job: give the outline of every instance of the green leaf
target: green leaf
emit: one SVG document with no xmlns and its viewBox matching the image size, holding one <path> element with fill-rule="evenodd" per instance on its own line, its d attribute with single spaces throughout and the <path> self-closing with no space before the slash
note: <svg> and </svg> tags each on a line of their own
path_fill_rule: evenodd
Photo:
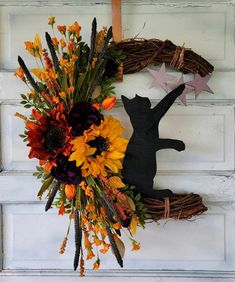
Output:
<svg viewBox="0 0 235 282">
<path fill-rule="evenodd" d="M 27 100 L 27 96 L 24 94 L 20 94 L 20 95 L 23 100 Z"/>
<path fill-rule="evenodd" d="M 135 197 L 135 199 L 136 201 L 140 201 L 141 197 L 140 193 L 138 193 Z"/>
<path fill-rule="evenodd" d="M 33 107 L 29 104 L 27 104 L 23 107 L 28 108 L 30 108 Z"/>
<path fill-rule="evenodd" d="M 19 137 L 23 138 L 27 137 L 23 134 L 19 134 Z"/>
<path fill-rule="evenodd" d="M 65 72 L 63 72 L 62 77 L 62 82 L 61 87 L 62 91 L 66 91 L 68 87 L 67 80 L 67 74 L 66 76 Z"/>
<path fill-rule="evenodd" d="M 86 76 L 86 73 L 85 73 L 81 74 L 81 75 L 77 81 L 76 85 L 76 89 L 78 92 L 81 87 L 84 80 Z"/>
<path fill-rule="evenodd" d="M 37 196 L 40 197 L 43 195 L 43 194 L 49 187 L 52 183 L 53 179 L 52 175 L 51 177 L 44 182 L 39 191 Z"/>
</svg>

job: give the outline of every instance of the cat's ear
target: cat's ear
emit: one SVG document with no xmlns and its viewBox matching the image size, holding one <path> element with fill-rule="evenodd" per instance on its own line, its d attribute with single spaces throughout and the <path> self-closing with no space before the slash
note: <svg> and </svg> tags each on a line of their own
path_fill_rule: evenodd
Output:
<svg viewBox="0 0 235 282">
<path fill-rule="evenodd" d="M 130 101 L 126 96 L 122 95 L 121 96 L 122 101 L 124 105 L 124 106 L 128 105 Z"/>
<path fill-rule="evenodd" d="M 121 98 L 125 109 L 128 114 L 129 107 L 131 106 L 129 106 L 130 104 L 130 98 L 129 100 L 126 96 L 122 95 L 121 94 Z"/>
</svg>

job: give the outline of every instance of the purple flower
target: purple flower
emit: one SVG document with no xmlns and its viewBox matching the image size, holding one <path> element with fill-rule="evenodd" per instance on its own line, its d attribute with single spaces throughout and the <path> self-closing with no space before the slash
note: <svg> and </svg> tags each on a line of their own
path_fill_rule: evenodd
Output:
<svg viewBox="0 0 235 282">
<path fill-rule="evenodd" d="M 76 184 L 80 183 L 82 179 L 80 167 L 77 167 L 75 161 L 69 161 L 68 158 L 63 155 L 60 155 L 58 158 L 56 167 L 52 168 L 51 175 L 60 183 L 72 184 Z"/>
<path fill-rule="evenodd" d="M 72 128 L 72 133 L 74 136 L 78 136 L 83 134 L 83 132 L 91 127 L 91 125 L 95 124 L 96 125 L 100 125 L 100 124 L 103 119 L 103 115 L 88 102 L 82 102 L 75 105 L 74 106 L 71 110 L 68 117 L 68 121 L 70 125 Z"/>
</svg>

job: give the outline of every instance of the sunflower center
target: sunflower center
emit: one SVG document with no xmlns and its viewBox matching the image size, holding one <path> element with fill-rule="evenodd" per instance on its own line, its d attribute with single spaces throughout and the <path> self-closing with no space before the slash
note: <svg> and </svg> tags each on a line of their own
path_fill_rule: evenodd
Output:
<svg viewBox="0 0 235 282">
<path fill-rule="evenodd" d="M 54 126 L 50 126 L 47 131 L 45 137 L 45 145 L 48 151 L 53 152 L 54 150 L 62 148 L 64 146 L 65 138 L 65 134 L 64 129 L 63 129 L 59 127 Z"/>
<path fill-rule="evenodd" d="M 100 154 L 104 151 L 107 151 L 109 147 L 109 143 L 107 139 L 101 136 L 96 137 L 94 140 L 89 141 L 88 144 L 91 147 L 96 148 L 96 152 L 91 156 L 95 157 L 99 155 L 102 155 Z"/>
</svg>

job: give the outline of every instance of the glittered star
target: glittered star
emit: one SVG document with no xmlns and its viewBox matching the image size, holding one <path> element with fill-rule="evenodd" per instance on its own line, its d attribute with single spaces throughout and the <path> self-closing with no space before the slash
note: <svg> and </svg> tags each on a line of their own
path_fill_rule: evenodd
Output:
<svg viewBox="0 0 235 282">
<path fill-rule="evenodd" d="M 207 84 L 208 80 L 209 82 L 210 76 L 208 75 L 204 77 L 202 77 L 198 74 L 195 74 L 194 78 L 195 79 L 191 81 L 186 83 L 189 86 L 193 87 L 195 92 L 195 97 L 197 98 L 199 94 L 203 91 L 205 91 L 213 94 L 214 93 Z"/>
<path fill-rule="evenodd" d="M 181 102 L 186 106 L 187 106 L 186 96 L 189 92 L 190 93 L 194 91 L 194 88 L 190 86 L 186 85 L 185 84 L 185 88 L 181 95 L 178 97 Z M 177 83 L 171 84 L 173 83 L 167 83 L 167 88 L 168 90 L 172 90 L 176 88 L 180 85 L 184 83 L 185 83 L 183 78 L 183 74 L 180 79 L 179 79 Z"/>
<path fill-rule="evenodd" d="M 159 86 L 163 88 L 163 89 L 167 89 L 166 88 L 167 81 L 175 79 L 176 78 L 172 75 L 167 74 L 165 70 L 165 63 L 163 63 L 159 71 L 156 71 L 149 69 L 148 70 L 153 77 L 153 80 L 150 86 L 150 88 L 157 86 Z"/>
</svg>

